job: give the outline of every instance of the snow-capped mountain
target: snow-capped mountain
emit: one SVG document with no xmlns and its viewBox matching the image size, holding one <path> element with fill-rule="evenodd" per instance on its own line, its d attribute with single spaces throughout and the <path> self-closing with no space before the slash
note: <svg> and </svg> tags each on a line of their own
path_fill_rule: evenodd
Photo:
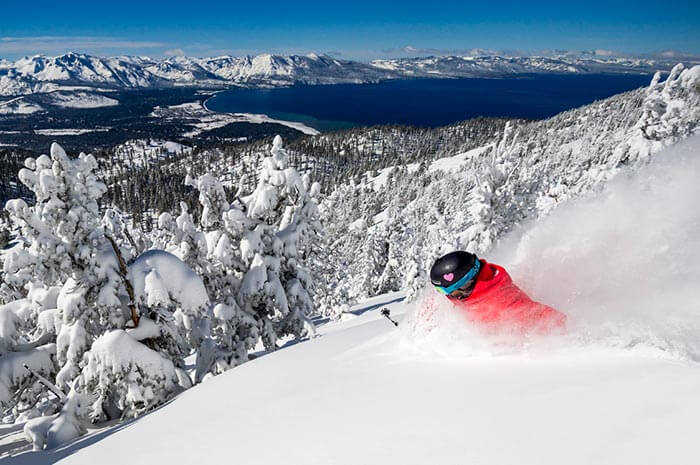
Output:
<svg viewBox="0 0 700 465">
<path fill-rule="evenodd" d="M 146 57 L 99 57 L 73 53 L 52 57 L 39 55 L 20 59 L 14 62 L 0 59 L 0 96 L 12 96 L 57 90 L 64 86 L 74 85 L 117 88 L 152 88 L 176 86 L 188 86 L 210 88 L 223 88 L 236 85 L 255 86 L 286 86 L 296 84 L 364 83 L 390 79 L 421 77 L 490 77 L 526 73 L 651 73 L 658 70 L 669 70 L 672 64 L 648 59 L 608 58 L 591 58 L 576 56 L 540 57 L 458 56 L 378 60 L 368 63 L 340 59 L 317 54 L 282 56 L 266 54 L 240 57 L 225 56 L 209 58 L 175 57 L 164 59 L 153 59 Z"/>
<path fill-rule="evenodd" d="M 530 73 L 651 73 L 661 69 L 670 69 L 675 63 L 667 63 L 652 59 L 630 58 L 599 58 L 564 55 L 552 57 L 508 57 L 483 55 L 485 56 L 444 56 L 421 58 L 411 58 L 380 60 L 373 61 L 372 65 L 379 68 L 399 73 L 405 76 L 426 77 L 442 76 L 449 77 L 480 77 Z"/>
<path fill-rule="evenodd" d="M 313 54 L 302 56 L 280 56 L 266 54 L 256 56 L 232 57 L 228 56 L 202 59 L 180 58 L 178 60 L 195 62 L 213 74 L 219 79 L 232 83 L 251 85 L 289 85 L 297 83 L 312 84 L 358 83 L 371 82 L 400 77 L 395 73 L 378 68 L 359 62 L 335 59 L 329 56 L 321 56 Z"/>
<path fill-rule="evenodd" d="M 60 85 L 84 85 L 123 88 L 151 88 L 175 86 L 224 87 L 236 85 L 281 86 L 299 83 L 309 84 L 360 83 L 400 77 L 397 73 L 362 63 L 315 55 L 299 56 L 278 56 L 266 54 L 257 56 L 202 58 L 174 57 L 161 60 L 156 60 L 145 57 L 97 57 L 81 54 L 70 53 L 56 57 L 36 56 L 23 58 L 14 62 L 0 61 L 0 95 L 17 95 L 54 90 Z"/>
<path fill-rule="evenodd" d="M 50 58 L 42 56 L 26 57 L 15 62 L 13 67 L 21 75 L 33 77 L 39 81 L 66 82 L 75 82 L 120 85 L 126 87 L 146 87 L 153 84 L 156 79 L 142 71 L 144 63 L 138 58 L 125 57 L 113 58 L 103 58 L 73 53 L 69 53 L 64 55 Z"/>
</svg>

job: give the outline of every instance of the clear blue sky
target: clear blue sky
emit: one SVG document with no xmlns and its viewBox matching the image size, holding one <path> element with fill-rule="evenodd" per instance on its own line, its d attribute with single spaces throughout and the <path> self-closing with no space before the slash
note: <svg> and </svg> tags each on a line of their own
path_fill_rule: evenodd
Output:
<svg viewBox="0 0 700 465">
<path fill-rule="evenodd" d="M 631 53 L 657 52 L 670 49 L 700 56 L 700 1 L 654 1 L 630 2 L 593 0 L 571 4 L 565 1 L 532 3 L 525 1 L 406 1 L 393 3 L 361 0 L 342 2 L 331 0 L 314 2 L 255 0 L 238 1 L 180 0 L 64 1 L 30 1 L 6 0 L 0 9 L 0 57 L 12 59 L 38 53 L 56 54 L 71 50 L 99 55 L 142 54 L 154 56 L 183 53 L 194 56 L 271 52 L 276 53 L 334 53 L 346 58 L 369 59 L 377 57 L 456 53 L 475 48 L 532 52 L 554 49 L 583 50 L 601 49 Z"/>
</svg>

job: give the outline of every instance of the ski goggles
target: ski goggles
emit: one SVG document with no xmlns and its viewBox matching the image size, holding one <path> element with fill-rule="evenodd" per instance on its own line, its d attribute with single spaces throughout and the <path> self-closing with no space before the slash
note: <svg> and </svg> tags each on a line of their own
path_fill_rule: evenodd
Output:
<svg viewBox="0 0 700 465">
<path fill-rule="evenodd" d="M 439 285 L 433 284 L 436 289 L 439 292 L 445 295 L 449 295 L 458 289 L 462 287 L 468 282 L 474 278 L 478 273 L 481 267 L 480 260 L 476 260 L 474 265 L 465 276 L 460 279 L 456 282 L 446 287 Z"/>
</svg>

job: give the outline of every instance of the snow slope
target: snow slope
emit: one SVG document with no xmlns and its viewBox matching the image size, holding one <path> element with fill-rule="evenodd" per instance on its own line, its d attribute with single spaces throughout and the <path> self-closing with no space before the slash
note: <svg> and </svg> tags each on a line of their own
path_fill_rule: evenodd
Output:
<svg viewBox="0 0 700 465">
<path fill-rule="evenodd" d="M 23 115 L 41 112 L 51 107 L 82 109 L 90 109 L 114 106 L 119 104 L 118 100 L 90 91 L 69 89 L 29 95 L 14 98 L 0 103 L 0 115 Z"/>
<path fill-rule="evenodd" d="M 320 338 L 274 353 L 235 369 L 183 394 L 175 402 L 114 432 L 88 448 L 95 438 L 88 437 L 56 452 L 22 455 L 7 463 L 39 463 L 65 457 L 60 463 L 85 464 L 149 463 L 153 464 L 234 462 L 262 464 L 292 463 L 323 464 L 391 463 L 412 464 L 439 463 L 521 464 L 530 463 L 582 464 L 599 463 L 694 463 L 694 425 L 700 410 L 700 370 L 646 349 L 621 350 L 584 348 L 554 355 L 469 353 L 469 344 L 450 341 L 465 353 L 448 346 L 434 354 L 372 311 L 347 322 L 327 326 Z M 433 348 L 436 344 L 428 339 L 420 341 Z M 393 304 L 394 311 L 403 311 L 401 304 Z"/>
<path fill-rule="evenodd" d="M 24 115 L 31 114 L 43 111 L 43 108 L 35 103 L 26 101 L 22 96 L 5 102 L 0 102 L 0 115 Z"/>
<path fill-rule="evenodd" d="M 444 171 L 457 171 L 462 170 L 468 159 L 481 155 L 491 148 L 491 145 L 487 145 L 448 157 L 439 158 L 431 163 L 428 168 L 432 172 L 441 170 Z M 378 170 L 378 175 L 370 178 L 369 183 L 376 192 L 385 186 L 389 176 L 392 171 L 396 170 L 396 165 Z M 411 172 L 416 171 L 419 167 L 418 163 L 406 164 L 407 171 Z"/>
<path fill-rule="evenodd" d="M 378 303 L 395 301 L 397 295 L 388 295 L 357 307 L 340 322 L 321 325 L 318 338 L 258 358 L 185 392 L 170 404 L 131 423 L 88 436 L 55 451 L 21 454 L 6 463 L 147 463 L 154 464 L 227 462 L 265 464 L 292 463 L 344 464 L 371 463 L 586 464 L 697 464 L 696 427 L 700 412 L 700 289 L 697 285 L 700 274 L 700 214 L 694 200 L 700 197 L 700 134 L 657 155 L 655 161 L 632 174 L 623 172 L 596 195 L 561 205 L 548 218 L 513 234 L 490 258 L 505 264 L 528 293 L 565 311 L 570 317 L 568 335 L 540 339 L 481 334 L 429 288 L 416 304 L 389 303 L 401 326 L 397 329 L 379 315 Z"/>
<path fill-rule="evenodd" d="M 119 104 L 118 100 L 101 95 L 89 92 L 74 92 L 59 91 L 46 94 L 45 98 L 48 104 L 64 108 L 78 108 L 87 109 L 114 106 Z"/>
</svg>

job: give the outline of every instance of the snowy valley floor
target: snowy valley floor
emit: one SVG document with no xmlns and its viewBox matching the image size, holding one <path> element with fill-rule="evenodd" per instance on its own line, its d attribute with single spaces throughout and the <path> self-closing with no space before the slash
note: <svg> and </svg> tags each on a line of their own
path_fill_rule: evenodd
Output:
<svg viewBox="0 0 700 465">
<path fill-rule="evenodd" d="M 700 416 L 700 367 L 649 348 L 616 349 L 599 346 L 554 350 L 546 356 L 539 350 L 479 352 L 472 343 L 450 339 L 456 332 L 445 327 L 419 333 L 406 315 L 411 306 L 396 302 L 387 305 L 402 324 L 398 329 L 381 316 L 376 304 L 397 299 L 395 294 L 355 307 L 356 318 L 321 326 L 320 337 L 259 358 L 188 391 L 164 407 L 133 422 L 84 437 L 60 449 L 48 452 L 28 452 L 2 461 L 17 464 L 111 464 L 138 463 L 161 464 L 234 462 L 243 464 L 472 463 L 489 464 L 696 463 L 695 427 Z"/>
</svg>

